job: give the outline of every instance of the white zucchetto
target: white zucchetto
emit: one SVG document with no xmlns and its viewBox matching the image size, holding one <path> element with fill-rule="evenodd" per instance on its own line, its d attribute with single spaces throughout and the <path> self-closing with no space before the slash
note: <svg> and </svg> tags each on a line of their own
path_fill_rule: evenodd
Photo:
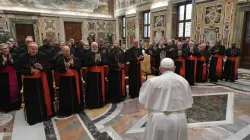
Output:
<svg viewBox="0 0 250 140">
<path fill-rule="evenodd" d="M 160 64 L 161 67 L 166 68 L 172 68 L 176 65 L 174 65 L 174 61 L 170 58 L 166 58 L 162 59 L 162 60 Z"/>
</svg>

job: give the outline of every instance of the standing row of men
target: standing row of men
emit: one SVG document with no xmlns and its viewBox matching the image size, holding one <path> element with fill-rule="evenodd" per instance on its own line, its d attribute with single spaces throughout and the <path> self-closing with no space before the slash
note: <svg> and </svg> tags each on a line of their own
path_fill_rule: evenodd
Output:
<svg viewBox="0 0 250 140">
<path fill-rule="evenodd" d="M 156 75 L 158 75 L 158 69 L 161 59 L 168 57 L 175 61 L 176 68 L 175 72 L 186 78 L 190 85 L 194 85 L 194 82 L 203 82 L 207 81 L 207 77 L 212 81 L 216 82 L 220 79 L 223 79 L 233 81 L 237 79 L 238 59 L 236 59 L 240 56 L 240 52 L 239 48 L 236 48 L 236 43 L 233 43 L 231 48 L 225 49 L 226 48 L 219 43 L 221 42 L 217 42 L 215 46 L 211 48 L 205 44 L 196 45 L 191 40 L 186 44 L 176 41 L 176 44 L 174 44 L 170 41 L 165 45 L 161 41 L 158 48 L 155 44 L 150 44 L 149 48 L 144 51 L 151 56 L 151 62 L 152 72 Z M 225 65 L 223 60 L 224 56 L 228 56 Z"/>
<path fill-rule="evenodd" d="M 140 63 L 143 59 L 142 52 L 137 47 L 139 42 L 135 40 L 132 47 L 128 50 L 127 55 L 119 48 L 117 42 L 114 43 L 113 48 L 109 50 L 107 54 L 102 53 L 98 48 L 98 44 L 95 42 L 91 42 L 91 50 L 79 54 L 83 56 L 76 58 L 77 54 L 72 55 L 71 51 L 73 45 L 62 45 L 58 48 L 51 46 L 47 43 L 43 46 L 39 48 L 37 44 L 31 38 L 27 38 L 25 47 L 19 48 L 12 45 L 14 44 L 1 44 L 1 52 L 0 79 L 1 84 L 0 93 L 2 97 L 0 104 L 1 109 L 7 112 L 12 110 L 19 109 L 21 101 L 20 92 L 23 84 L 23 94 L 25 106 L 25 112 L 27 116 L 27 122 L 32 125 L 47 119 L 55 115 L 56 104 L 54 96 L 52 70 L 53 70 L 60 75 L 59 84 L 59 102 L 58 104 L 59 108 L 58 112 L 60 116 L 67 116 L 80 111 L 85 107 L 90 109 L 103 107 L 105 103 L 110 101 L 114 103 L 121 102 L 126 95 L 125 84 L 125 74 L 124 69 L 127 59 L 130 63 L 129 72 L 130 97 L 134 98 L 139 96 L 139 91 L 142 84 L 141 77 Z M 83 65 L 89 68 L 88 69 L 86 83 L 86 93 L 83 95 L 80 70 Z M 105 87 L 104 64 L 108 64 L 110 69 L 108 79 L 109 81 L 108 94 Z M 73 49 L 79 49 L 78 54 L 84 47 L 81 49 L 78 47 Z M 21 75 L 23 76 L 23 80 L 21 80 Z M 82 45 L 88 45 L 86 43 Z"/>
</svg>

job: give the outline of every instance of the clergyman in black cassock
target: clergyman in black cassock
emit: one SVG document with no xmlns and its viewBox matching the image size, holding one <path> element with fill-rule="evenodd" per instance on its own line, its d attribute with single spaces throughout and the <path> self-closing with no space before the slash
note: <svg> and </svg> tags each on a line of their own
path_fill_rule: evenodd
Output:
<svg viewBox="0 0 250 140">
<path fill-rule="evenodd" d="M 82 94 L 80 76 L 79 71 L 81 68 L 81 63 L 79 59 L 75 57 L 70 54 L 70 48 L 67 46 L 62 46 L 62 51 L 63 55 L 58 58 L 56 64 L 56 72 L 60 73 L 59 92 L 59 115 L 64 116 L 68 116 L 74 114 L 74 113 L 78 113 L 83 105 L 83 98 Z"/>
<path fill-rule="evenodd" d="M 225 52 L 225 46 L 221 45 L 221 42 L 217 42 L 216 44 L 211 50 L 212 57 L 210 62 L 209 75 L 209 79 L 214 82 L 216 82 L 219 80 L 217 79 L 222 79 L 223 77 L 223 59 Z"/>
<path fill-rule="evenodd" d="M 142 53 L 138 47 L 138 41 L 136 40 L 133 41 L 133 45 L 132 47 L 128 49 L 127 54 L 127 59 L 129 62 L 129 68 L 128 72 L 129 78 L 129 94 L 131 98 L 134 98 L 139 96 L 139 92 L 140 88 L 142 85 L 142 76 L 141 65 L 140 60 L 141 62 L 144 58 Z"/>
<path fill-rule="evenodd" d="M 126 93 L 125 84 L 125 76 L 124 67 L 126 62 L 124 53 L 123 52 L 118 46 L 118 43 L 114 43 L 114 47 L 110 52 L 107 59 L 108 64 L 110 69 L 109 70 L 108 81 L 109 79 L 108 93 L 110 102 L 113 103 L 117 103 L 121 102 L 124 98 Z"/>
<path fill-rule="evenodd" d="M 20 93 L 18 81 L 18 77 L 16 71 L 14 67 L 15 60 L 17 56 L 17 54 L 13 53 L 9 53 L 9 50 L 7 44 L 1 44 L 2 53 L 0 53 L 0 98 L 0 109 L 4 111 L 4 112 L 8 112 L 13 110 L 17 110 L 20 109 L 21 105 Z"/>
<path fill-rule="evenodd" d="M 17 70 L 21 72 L 21 73 L 24 77 L 23 82 L 23 91 L 25 106 L 27 118 L 27 122 L 31 125 L 41 122 L 45 120 L 52 115 L 52 106 L 50 96 L 48 83 L 46 74 L 44 71 L 48 62 L 44 53 L 40 52 L 38 52 L 38 47 L 36 43 L 32 42 L 28 45 L 28 52 L 26 52 L 20 55 L 17 59 Z"/>
<path fill-rule="evenodd" d="M 230 80 L 232 82 L 233 82 L 238 79 L 238 58 L 240 55 L 240 49 L 238 48 L 236 48 L 236 44 L 234 43 L 233 43 L 231 48 L 228 48 L 226 51 L 226 56 L 228 57 L 225 63 L 224 70 L 224 75 L 225 81 Z"/>
<path fill-rule="evenodd" d="M 202 44 L 200 45 L 199 46 L 199 51 L 197 59 L 196 70 L 196 82 L 206 82 L 207 80 L 207 65 L 210 55 L 209 51 L 206 48 L 206 44 Z"/>
<path fill-rule="evenodd" d="M 182 45 L 183 45 L 180 41 L 177 45 L 177 49 L 175 51 L 177 54 L 177 58 L 175 60 L 175 67 L 176 65 L 175 73 L 179 74 L 180 75 L 185 78 L 185 60 L 188 56 L 188 50 L 187 48 L 183 48 Z"/>
<path fill-rule="evenodd" d="M 54 60 L 53 60 L 56 54 L 56 52 L 55 48 L 51 45 L 51 41 L 46 39 L 45 42 L 45 44 L 43 46 L 39 47 L 39 52 L 44 52 L 42 53 L 46 54 L 46 57 L 49 63 L 48 64 L 45 70 L 47 77 L 48 82 L 50 90 L 51 99 L 52 105 L 54 102 L 54 96 L 55 92 L 54 94 L 53 79 L 53 75 L 52 73 Z M 52 108 L 53 114 L 54 112 L 54 108 Z"/>
<path fill-rule="evenodd" d="M 188 57 L 185 62 L 185 77 L 187 81 L 188 81 L 190 85 L 194 85 L 196 74 L 196 57 L 198 54 L 198 48 L 196 47 L 195 46 L 193 42 L 189 42 L 188 47 L 189 47 L 188 50 Z"/>
<path fill-rule="evenodd" d="M 91 51 L 86 57 L 86 61 L 85 66 L 89 67 L 88 68 L 87 80 L 86 85 L 86 93 L 85 97 L 86 107 L 90 109 L 99 108 L 103 107 L 103 106 L 105 102 L 105 88 L 104 69 L 103 65 L 104 65 L 103 61 L 103 57 L 101 55 L 98 51 L 98 45 L 96 42 L 92 42 L 91 47 Z"/>
</svg>

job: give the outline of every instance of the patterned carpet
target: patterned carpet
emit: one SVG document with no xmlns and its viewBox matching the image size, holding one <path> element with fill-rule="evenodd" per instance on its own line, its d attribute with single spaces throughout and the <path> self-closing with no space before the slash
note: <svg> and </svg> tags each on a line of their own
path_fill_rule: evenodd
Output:
<svg viewBox="0 0 250 140">
<path fill-rule="evenodd" d="M 219 81 L 216 83 L 214 83 L 214 84 L 223 86 L 231 88 L 237 90 L 244 92 L 250 93 L 250 70 L 244 69 L 239 69 L 238 72 L 238 80 L 237 80 L 233 83 L 231 82 Z"/>
</svg>

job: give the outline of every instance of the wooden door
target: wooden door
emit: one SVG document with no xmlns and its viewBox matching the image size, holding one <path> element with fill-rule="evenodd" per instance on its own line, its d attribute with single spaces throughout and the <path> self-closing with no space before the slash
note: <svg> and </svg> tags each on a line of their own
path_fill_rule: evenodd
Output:
<svg viewBox="0 0 250 140">
<path fill-rule="evenodd" d="M 15 24 L 16 30 L 17 42 L 19 47 L 25 44 L 25 40 L 27 36 L 31 36 L 33 39 L 34 42 L 35 40 L 34 31 L 33 24 Z"/>
<path fill-rule="evenodd" d="M 250 12 L 246 12 L 245 17 L 245 23 L 243 24 L 246 24 L 242 27 L 244 27 L 243 30 L 244 34 L 243 41 L 241 49 L 241 56 L 240 67 L 243 68 L 250 69 Z"/>
<path fill-rule="evenodd" d="M 66 41 L 70 41 L 68 40 L 73 39 L 76 41 L 74 42 L 80 42 L 78 41 L 82 40 L 82 34 L 81 27 L 82 23 L 74 22 L 64 22 L 65 33 L 66 37 Z"/>
</svg>

